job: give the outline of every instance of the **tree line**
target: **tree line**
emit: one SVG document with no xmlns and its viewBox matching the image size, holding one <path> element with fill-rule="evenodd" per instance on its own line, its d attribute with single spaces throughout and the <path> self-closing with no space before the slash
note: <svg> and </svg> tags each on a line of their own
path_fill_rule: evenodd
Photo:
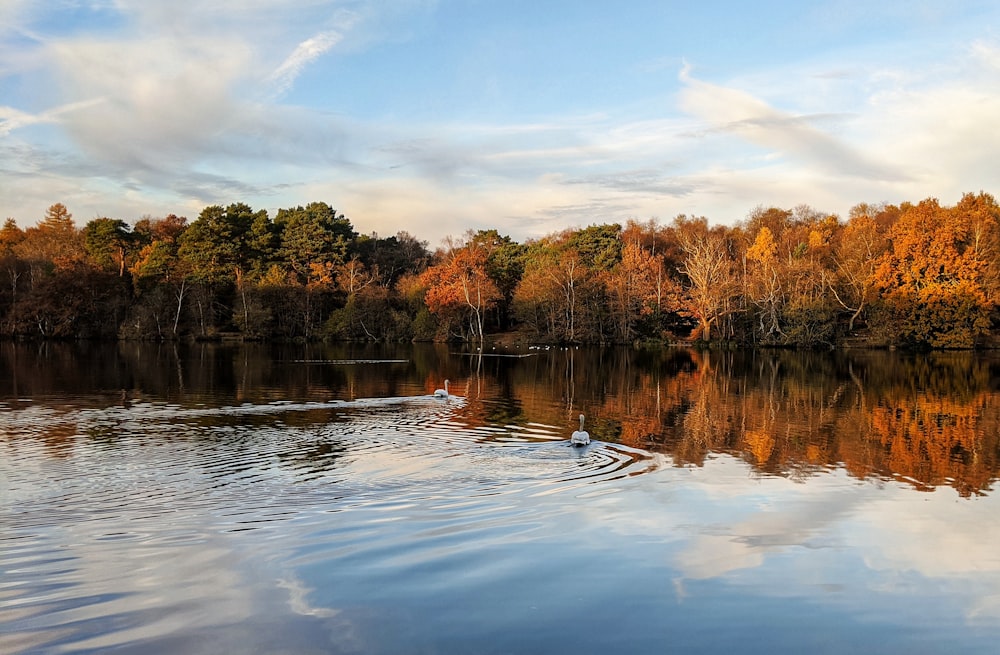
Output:
<svg viewBox="0 0 1000 655">
<path fill-rule="evenodd" d="M 791 209 L 759 206 L 735 226 L 711 225 L 706 218 L 681 215 L 666 224 L 653 220 L 576 227 L 519 243 L 495 230 L 470 231 L 430 252 L 427 243 L 404 231 L 390 237 L 359 233 L 349 219 L 324 202 L 278 210 L 273 217 L 244 203 L 207 206 L 194 221 L 174 215 L 134 222 L 102 217 L 77 228 L 67 207 L 54 203 L 39 223 L 23 229 L 10 217 L 0 230 L 0 337 L 23 339 L 215 339 L 229 337 L 250 340 L 480 341 L 495 333 L 513 333 L 524 341 L 558 343 L 708 342 L 756 346 L 830 347 L 847 344 L 925 348 L 969 348 L 993 344 L 1000 287 L 1000 207 L 990 193 L 967 193 L 952 207 L 930 197 L 917 203 L 855 205 L 846 220 L 802 205 Z"/>
</svg>

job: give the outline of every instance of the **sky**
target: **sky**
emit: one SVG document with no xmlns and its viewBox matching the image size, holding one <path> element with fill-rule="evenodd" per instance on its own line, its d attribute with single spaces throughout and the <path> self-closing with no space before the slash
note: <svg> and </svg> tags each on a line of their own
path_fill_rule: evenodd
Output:
<svg viewBox="0 0 1000 655">
<path fill-rule="evenodd" d="M 128 221 L 176 213 L 194 220 L 207 205 L 241 202 L 271 211 L 323 200 L 347 216 L 358 232 L 389 237 L 403 230 L 435 247 L 446 237 L 492 228 L 521 242 L 570 228 L 632 220 L 668 223 L 677 215 L 704 216 L 713 224 L 736 224 L 759 206 L 790 209 L 802 204 L 846 218 L 856 203 L 897 203 L 934 197 L 951 206 L 966 192 L 1000 192 L 1000 5 L 994 0 L 760 0 L 749 2 L 530 0 L 0 0 L 0 215 L 30 227 L 56 202 L 66 204 L 78 225 L 105 216 Z"/>
</svg>

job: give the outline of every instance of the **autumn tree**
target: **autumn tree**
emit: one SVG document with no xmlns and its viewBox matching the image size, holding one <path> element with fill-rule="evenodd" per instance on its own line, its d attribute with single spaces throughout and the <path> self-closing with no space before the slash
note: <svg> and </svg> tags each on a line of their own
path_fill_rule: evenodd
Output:
<svg viewBox="0 0 1000 655">
<path fill-rule="evenodd" d="M 605 296 L 597 274 L 585 261 L 595 261 L 592 248 L 585 257 L 578 249 L 580 239 L 576 231 L 568 230 L 528 244 L 524 259 L 524 271 L 514 297 L 515 312 L 520 319 L 529 323 L 540 334 L 552 340 L 563 342 L 595 341 L 602 340 L 603 336 L 598 326 L 600 314 L 608 314 L 607 308 L 599 308 Z M 617 262 L 614 258 L 601 257 L 597 258 L 610 266 Z M 602 239 L 605 243 L 614 244 L 610 239 Z M 591 230 L 588 235 L 593 236 L 598 232 Z"/>
<path fill-rule="evenodd" d="M 793 221 L 785 233 L 786 253 L 783 269 L 785 301 L 781 316 L 784 343 L 801 346 L 833 345 L 837 333 L 839 308 L 831 289 L 836 276 L 833 255 L 833 246 L 842 228 L 838 217 L 813 210 L 807 206 L 801 205 L 793 210 Z"/>
<path fill-rule="evenodd" d="M 632 341 L 638 336 L 638 324 L 642 319 L 655 315 L 660 318 L 667 305 L 677 296 L 677 287 L 668 276 L 663 254 L 654 254 L 655 245 L 651 244 L 649 249 L 644 247 L 641 233 L 632 232 L 622 248 L 621 259 L 611 270 L 604 273 L 603 278 L 608 290 L 608 295 L 614 307 L 618 340 L 627 343 Z"/>
<path fill-rule="evenodd" d="M 24 232 L 17 224 L 15 219 L 8 217 L 5 221 L 2 228 L 0 228 L 0 256 L 4 256 L 13 255 L 15 247 L 24 240 L 25 236 Z"/>
<path fill-rule="evenodd" d="M 439 254 L 439 263 L 428 268 L 420 278 L 427 286 L 426 300 L 429 310 L 441 317 L 451 317 L 464 313 L 468 322 L 470 337 L 481 341 L 484 337 L 484 316 L 503 296 L 488 272 L 489 247 L 470 233 L 466 235 L 466 242 L 457 242 L 449 238 L 444 249 Z"/>
<path fill-rule="evenodd" d="M 712 327 L 721 319 L 742 309 L 739 301 L 740 287 L 735 261 L 729 247 L 724 228 L 709 229 L 706 218 L 691 218 L 681 215 L 674 220 L 674 227 L 677 238 L 684 255 L 680 270 L 687 280 L 685 292 L 687 312 L 698 321 L 697 337 L 705 341 L 710 341 Z"/>
<path fill-rule="evenodd" d="M 766 342 L 774 342 L 784 335 L 781 329 L 780 317 L 785 301 L 781 268 L 779 262 L 777 244 L 770 228 L 765 225 L 759 229 L 753 242 L 746 251 L 747 267 L 747 297 L 757 308 L 757 328 L 759 336 Z"/>
<path fill-rule="evenodd" d="M 877 296 L 875 273 L 880 258 L 888 245 L 884 230 L 876 218 L 876 214 L 885 214 L 896 209 L 887 207 L 876 208 L 862 203 L 852 208 L 847 225 L 841 231 L 833 256 L 834 276 L 831 280 L 831 292 L 837 303 L 849 314 L 847 332 L 853 333 L 856 323 L 863 315 Z"/>
<path fill-rule="evenodd" d="M 969 231 L 967 248 L 974 259 L 986 264 L 981 279 L 982 289 L 990 306 L 996 305 L 1000 297 L 1000 206 L 991 194 L 981 192 L 976 194 L 966 192 L 952 210 L 965 224 Z"/>
<path fill-rule="evenodd" d="M 899 217 L 890 230 L 891 247 L 880 259 L 875 275 L 877 285 L 881 293 L 888 331 L 901 343 L 916 346 L 945 347 L 972 347 L 990 328 L 987 275 L 989 264 L 977 238 L 977 225 L 967 213 L 968 206 L 946 208 L 930 197 L 916 205 L 906 204 L 901 207 Z M 988 213 L 980 217 L 983 222 L 979 227 L 988 232 L 996 229 L 995 217 Z"/>
<path fill-rule="evenodd" d="M 0 265 L 3 271 L 5 279 L 0 299 L 0 333 L 11 334 L 12 330 L 9 320 L 14 312 L 18 301 L 18 291 L 27 270 L 27 264 L 18 257 L 15 251 L 18 244 L 22 242 L 25 237 L 24 233 L 17 225 L 13 218 L 7 218 L 3 226 L 0 230 Z"/>
<path fill-rule="evenodd" d="M 682 253 L 676 238 L 676 232 L 673 226 L 663 226 L 651 219 L 643 223 L 630 220 L 622 232 L 622 243 L 633 244 L 649 255 L 649 280 L 652 285 L 652 294 L 648 300 L 652 308 L 652 314 L 657 325 L 665 325 L 669 314 L 676 320 L 676 313 L 680 310 L 679 295 L 681 291 L 678 281 Z"/>
<path fill-rule="evenodd" d="M 44 337 L 70 336 L 75 326 L 83 326 L 77 320 L 80 306 L 71 285 L 65 284 L 80 276 L 81 270 L 79 266 L 85 255 L 81 236 L 66 206 L 58 202 L 48 208 L 44 218 L 35 226 L 27 228 L 20 237 L 11 229 L 6 235 L 12 239 L 13 260 L 9 260 L 8 272 L 12 277 L 12 292 L 17 292 L 18 301 L 9 315 L 11 330 L 20 335 L 33 334 Z"/>
<path fill-rule="evenodd" d="M 791 210 L 757 207 L 737 230 L 743 244 L 743 296 L 753 320 L 747 329 L 753 341 L 763 344 L 809 346 L 833 344 L 836 334 L 838 310 L 831 288 L 833 277 L 833 244 L 840 231 L 839 217 L 820 212 L 806 205 L 799 205 Z"/>
<path fill-rule="evenodd" d="M 84 255 L 83 242 L 79 231 L 76 227 L 68 210 L 62 203 L 57 203 L 49 207 L 44 218 L 34 227 L 27 228 L 24 233 L 24 237 L 14 248 L 16 254 L 23 259 L 33 262 L 32 273 L 50 267 L 65 268 L 82 259 Z"/>
</svg>

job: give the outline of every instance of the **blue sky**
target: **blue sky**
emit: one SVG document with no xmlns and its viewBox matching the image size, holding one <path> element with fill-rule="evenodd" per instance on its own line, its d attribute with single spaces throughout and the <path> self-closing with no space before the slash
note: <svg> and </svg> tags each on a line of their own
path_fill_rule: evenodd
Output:
<svg viewBox="0 0 1000 655">
<path fill-rule="evenodd" d="M 57 201 L 66 204 L 80 225 L 99 215 L 134 220 L 175 213 L 194 219 L 205 205 L 241 201 L 270 211 L 322 199 L 346 214 L 360 232 L 389 236 L 403 229 L 435 246 L 470 229 L 495 228 L 520 241 L 572 227 L 632 219 L 669 221 L 682 213 L 732 225 L 759 205 L 791 208 L 801 204 L 845 217 L 855 203 L 916 201 L 931 196 L 951 205 L 966 191 L 1000 193 L 1000 2 L 964 0 L 675 2 L 349 0 L 0 0 L 0 214 L 31 226 Z"/>
</svg>

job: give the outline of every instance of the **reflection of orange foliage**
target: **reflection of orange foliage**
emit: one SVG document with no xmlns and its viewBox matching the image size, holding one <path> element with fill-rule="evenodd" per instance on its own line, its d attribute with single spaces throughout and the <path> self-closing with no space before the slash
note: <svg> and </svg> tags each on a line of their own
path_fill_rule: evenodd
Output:
<svg viewBox="0 0 1000 655">
<path fill-rule="evenodd" d="M 74 441 L 78 432 L 78 425 L 74 422 L 54 422 L 45 426 L 45 430 L 41 436 L 47 447 L 47 450 L 52 457 L 64 458 L 69 457 L 72 453 Z"/>
<path fill-rule="evenodd" d="M 775 440 L 769 431 L 762 429 L 756 430 L 748 430 L 744 436 L 744 440 L 749 450 L 754 456 L 758 464 L 764 464 L 769 460 L 775 447 Z"/>
<path fill-rule="evenodd" d="M 692 354 L 690 367 L 669 376 L 657 375 L 646 367 L 629 368 L 627 364 L 590 375 L 578 363 L 577 378 L 579 388 L 611 378 L 619 388 L 614 394 L 599 394 L 600 402 L 588 408 L 588 416 L 599 417 L 601 429 L 613 419 L 619 433 L 601 432 L 596 437 L 670 454 L 677 464 L 701 464 L 711 452 L 726 452 L 743 457 L 766 473 L 799 477 L 819 468 L 842 467 L 855 476 L 905 479 L 921 489 L 947 484 L 966 495 L 986 491 L 1000 469 L 1000 395 L 984 389 L 971 394 L 969 387 L 988 382 L 990 376 L 963 368 L 959 362 L 913 362 L 914 369 L 886 367 L 885 362 L 873 361 L 871 370 L 892 371 L 891 379 L 865 389 L 866 363 L 852 364 L 850 376 L 836 370 L 816 370 L 808 354 L 783 352 L 772 357 L 757 355 L 748 367 L 729 354 Z M 926 390 L 914 399 L 912 384 Z"/>
<path fill-rule="evenodd" d="M 649 443 L 649 435 L 657 433 L 660 423 L 656 417 L 644 414 L 634 415 L 623 418 L 620 442 L 638 447 L 646 447 Z"/>
<path fill-rule="evenodd" d="M 970 402 L 958 402 L 940 397 L 921 394 L 907 403 L 879 406 L 871 416 L 872 437 L 878 441 L 886 454 L 894 474 L 938 485 L 950 480 L 962 480 L 970 466 L 978 461 L 981 436 L 979 425 L 980 410 L 987 402 L 981 395 Z"/>
<path fill-rule="evenodd" d="M 469 424 L 498 426 L 537 424 L 553 426 L 553 435 L 569 436 L 581 411 L 587 415 L 587 428 L 595 439 L 665 453 L 678 465 L 700 465 L 715 452 L 742 458 L 762 473 L 800 478 L 835 466 L 858 478 L 901 479 L 921 490 L 948 484 L 964 495 L 985 493 L 1000 474 L 1000 392 L 995 391 L 995 356 L 956 352 L 923 357 L 901 357 L 887 351 L 868 351 L 830 356 L 788 351 L 741 353 L 712 351 L 605 349 L 587 352 L 569 349 L 518 359 L 491 357 L 456 359 L 446 345 L 427 346 L 416 351 L 412 364 L 276 367 L 271 350 L 246 347 L 233 362 L 239 402 L 266 402 L 294 397 L 306 400 L 390 397 L 429 393 L 450 376 L 452 392 L 467 399 L 455 408 Z M 200 395 L 217 376 L 217 357 L 200 356 L 172 366 L 149 366 L 141 348 L 135 345 L 121 355 L 135 373 L 135 386 L 187 405 L 215 397 Z M 52 344 L 44 368 L 26 356 L 16 360 L 0 348 L 0 360 L 18 384 L 15 398 L 52 388 L 57 378 L 79 388 L 91 382 L 83 366 L 57 366 L 64 349 Z M 79 429 L 75 422 L 53 420 L 39 436 L 56 456 L 70 454 Z M 330 361 L 352 357 L 343 346 L 323 345 L 307 351 L 303 360 Z M 118 394 L 92 398 L 96 407 L 119 403 Z M 293 412 L 283 420 L 307 424 L 315 418 Z M 417 375 L 403 371 L 416 365 Z"/>
<path fill-rule="evenodd" d="M 947 484 L 965 496 L 987 491 L 1000 472 L 1000 393 L 994 391 L 991 360 L 968 352 L 907 359 L 882 350 L 835 357 L 788 351 L 745 353 L 722 352 L 605 350 L 587 352 L 570 349 L 520 360 L 470 357 L 468 370 L 451 373 L 452 391 L 467 398 L 460 415 L 473 424 L 514 425 L 532 422 L 551 425 L 568 437 L 580 412 L 587 414 L 587 428 L 595 439 L 666 453 L 678 465 L 701 465 L 713 452 L 742 457 L 763 473 L 799 477 L 835 466 L 858 478 L 901 479 L 921 490 Z M 319 377 L 321 369 L 302 368 L 302 397 L 330 397 L 334 385 L 350 389 L 353 397 L 382 397 L 414 392 L 396 388 L 397 379 L 374 367 L 350 367 L 332 377 Z M 421 379 L 425 393 L 441 385 L 444 375 L 431 366 Z M 249 378 L 247 388 L 254 395 L 267 388 L 266 379 Z M 448 360 L 448 347 L 441 346 L 436 359 Z"/>
<path fill-rule="evenodd" d="M 822 449 L 816 444 L 809 444 L 806 448 L 805 456 L 807 461 L 811 464 L 819 464 L 824 462 L 825 460 Z"/>
</svg>

